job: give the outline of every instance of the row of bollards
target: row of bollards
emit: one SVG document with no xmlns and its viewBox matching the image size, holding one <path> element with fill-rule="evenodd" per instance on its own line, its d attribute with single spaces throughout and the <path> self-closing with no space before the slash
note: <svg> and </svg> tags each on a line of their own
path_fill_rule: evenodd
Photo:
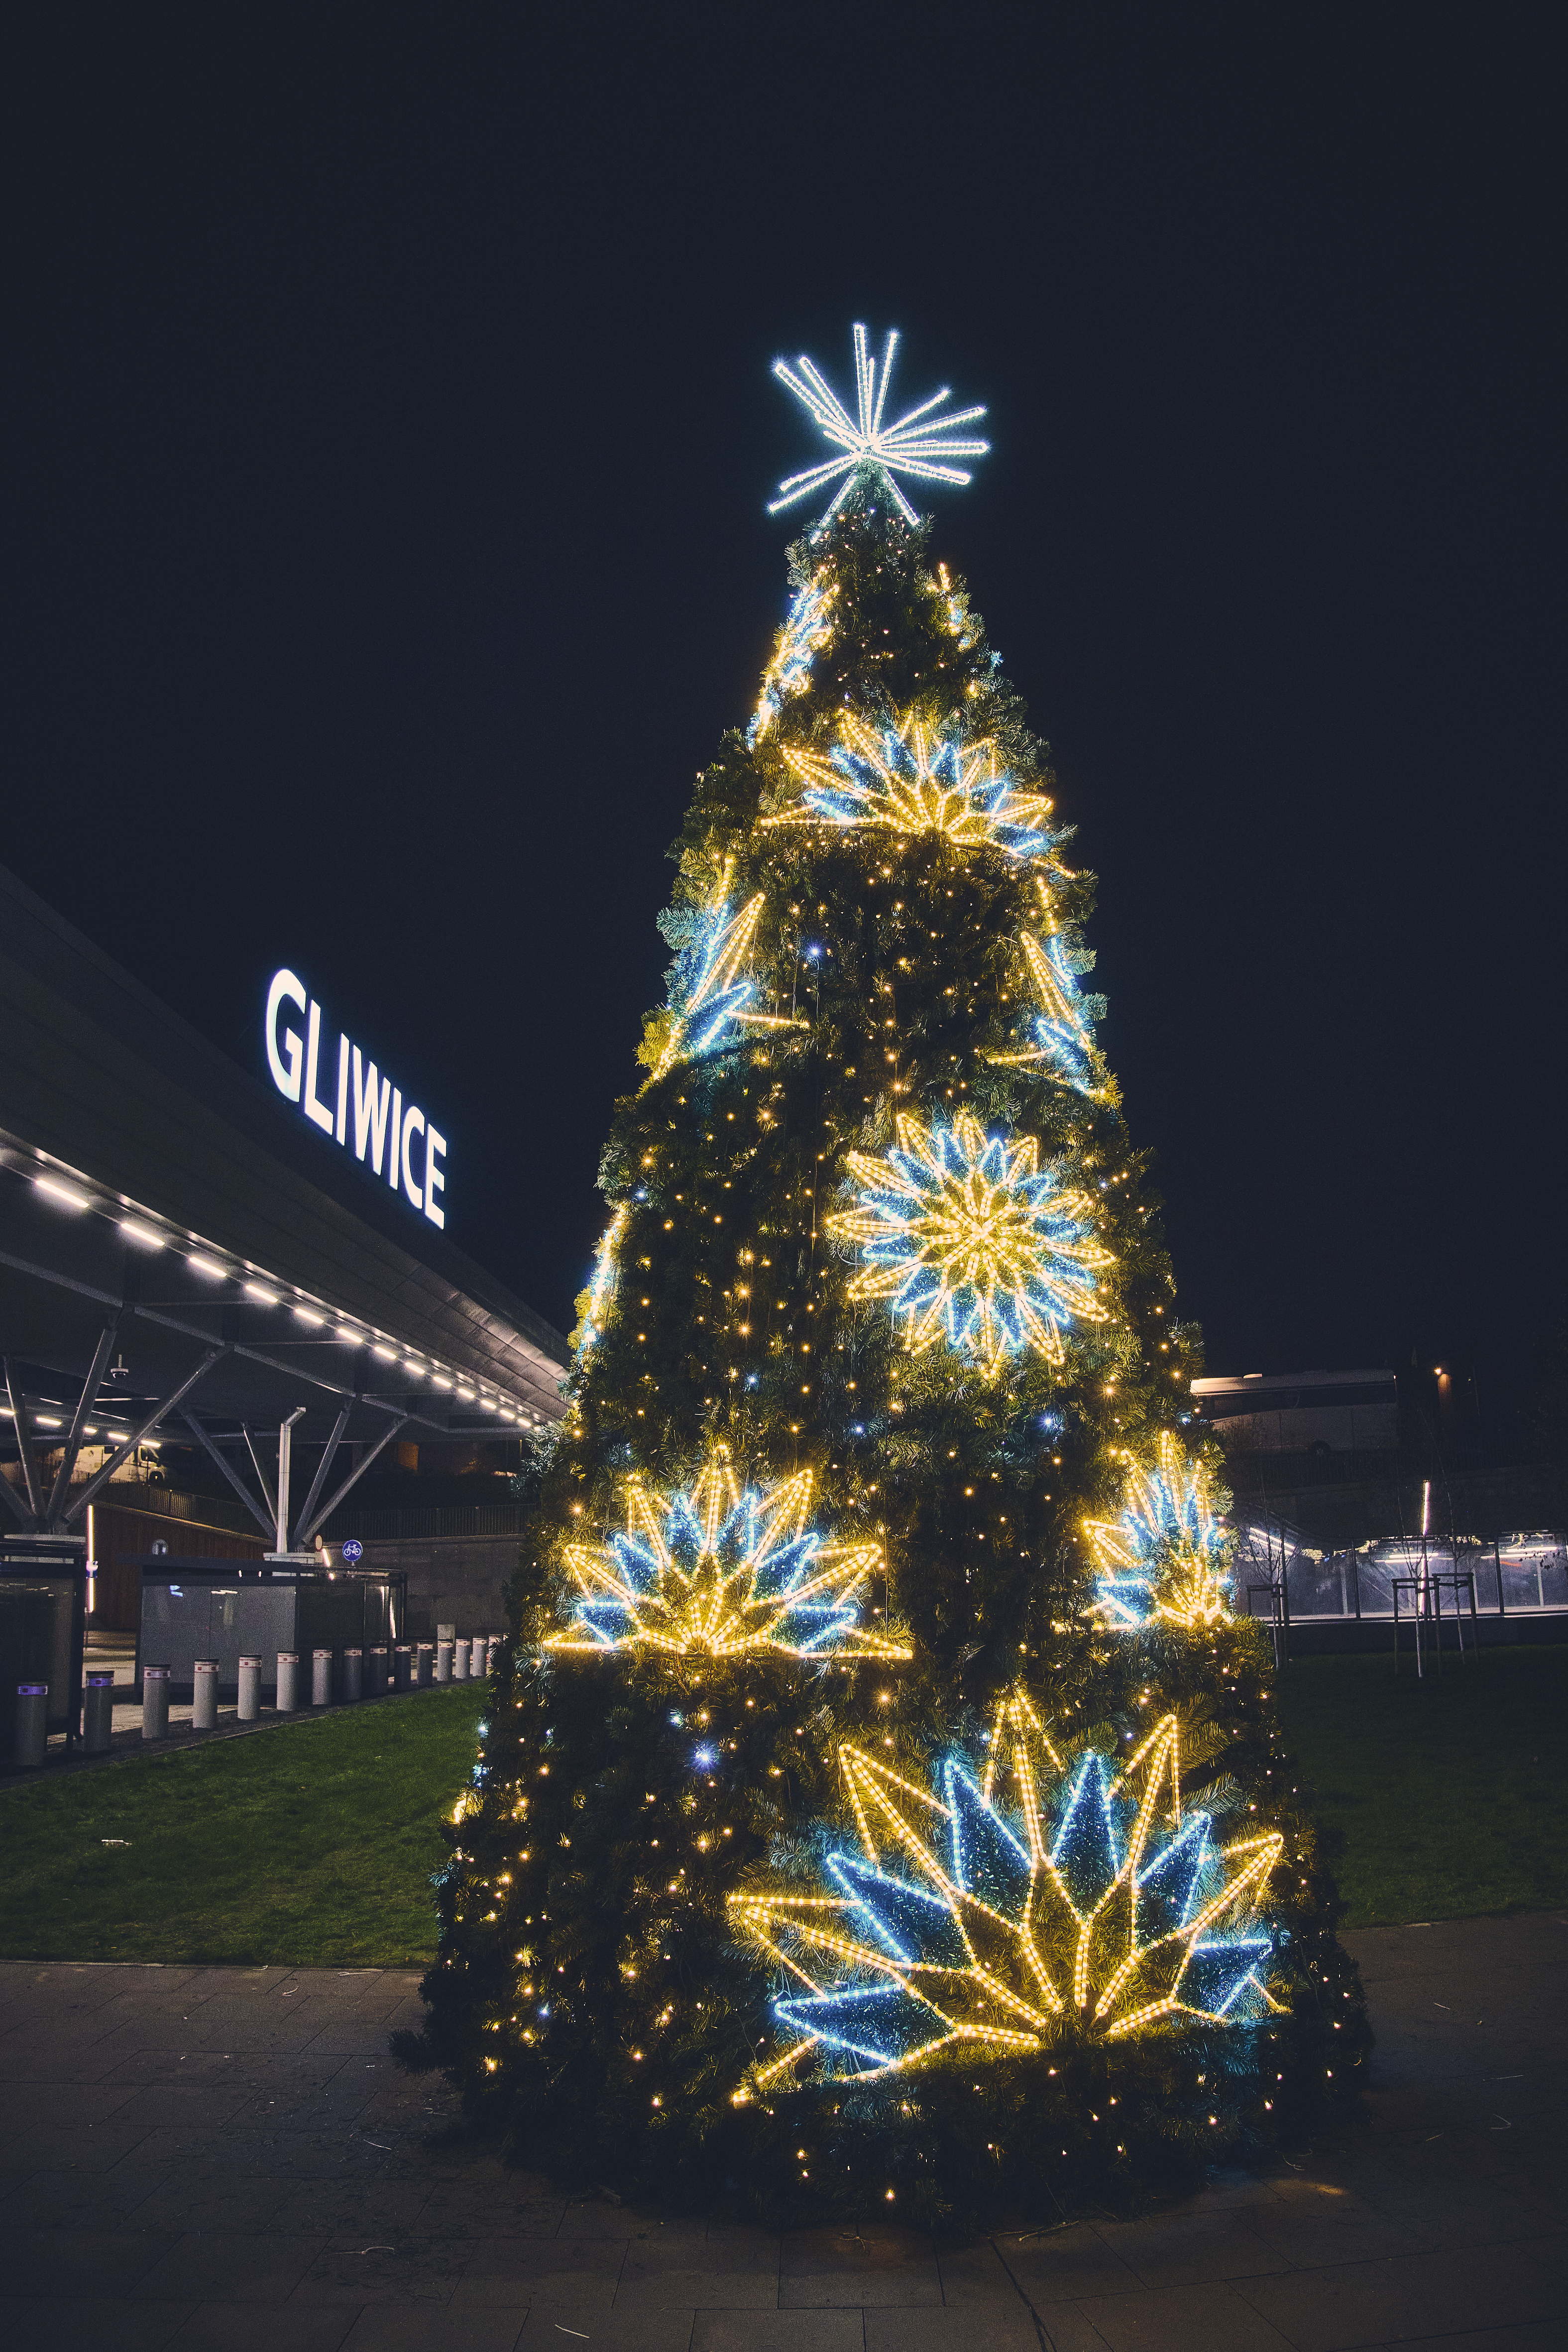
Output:
<svg viewBox="0 0 1568 2352">
<path fill-rule="evenodd" d="M 435 1642 L 347 1647 L 341 1653 L 340 1704 L 486 1677 L 494 1671 L 502 1636 L 457 1637 L 452 1627 L 443 1625 Z M 47 1753 L 47 1684 L 36 1682 L 18 1685 L 14 1751 L 17 1767 L 41 1769 Z M 82 1748 L 89 1754 L 105 1753 L 111 1745 L 115 1681 L 111 1672 L 89 1671 L 83 1679 Z M 142 1667 L 142 1738 L 154 1740 L 168 1737 L 170 1666 L 150 1663 Z M 193 1663 L 192 1729 L 207 1732 L 217 1728 L 219 1660 L 200 1658 Z M 245 1653 L 237 1662 L 237 1718 L 253 1723 L 260 1717 L 262 1656 Z M 279 1715 L 301 1710 L 300 1653 L 277 1652 L 276 1710 Z M 318 1647 L 310 1654 L 310 1706 L 332 1705 L 334 1650 Z"/>
</svg>

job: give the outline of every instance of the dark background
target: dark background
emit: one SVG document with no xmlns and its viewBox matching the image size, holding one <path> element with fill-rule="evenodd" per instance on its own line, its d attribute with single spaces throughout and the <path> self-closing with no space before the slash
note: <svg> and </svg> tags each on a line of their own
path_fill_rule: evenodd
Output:
<svg viewBox="0 0 1568 2352">
<path fill-rule="evenodd" d="M 896 392 L 986 400 L 994 449 L 970 491 L 937 493 L 935 551 L 960 569 L 1057 759 L 1061 807 L 1102 883 L 1097 977 L 1135 1138 L 1157 1149 L 1185 1312 L 1202 1320 L 1217 1371 L 1457 1360 L 1498 1396 L 1537 1377 L 1563 1296 L 1560 12 L 1365 6 L 1064 14 L 601 16 L 564 37 L 538 10 L 52 10 L 8 39 L 6 863 L 249 1067 L 261 1071 L 261 988 L 287 961 L 449 1135 L 451 1236 L 565 1328 L 602 1218 L 593 1182 L 602 1132 L 664 969 L 664 856 L 697 767 L 748 709 L 784 603 L 787 525 L 763 512 L 774 482 L 818 450 L 768 362 L 806 350 L 848 391 L 852 320 L 905 333 Z"/>
</svg>

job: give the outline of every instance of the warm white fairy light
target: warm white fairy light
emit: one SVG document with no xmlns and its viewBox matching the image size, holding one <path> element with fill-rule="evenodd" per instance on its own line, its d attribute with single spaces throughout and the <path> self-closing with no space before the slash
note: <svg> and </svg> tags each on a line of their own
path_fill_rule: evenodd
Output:
<svg viewBox="0 0 1568 2352">
<path fill-rule="evenodd" d="M 864 325 L 853 328 L 858 417 L 852 416 L 810 359 L 802 355 L 793 367 L 780 359 L 772 372 L 801 402 L 828 441 L 847 454 L 785 479 L 768 511 L 777 514 L 839 480 L 840 487 L 821 520 L 827 521 L 859 479 L 883 488 L 911 526 L 918 518 L 894 479 L 895 474 L 960 486 L 969 483 L 972 474 L 951 464 L 951 458 L 988 455 L 989 443 L 975 438 L 951 438 L 957 429 L 985 415 L 981 405 L 941 416 L 935 414 L 951 395 L 946 387 L 889 425 L 882 421 L 899 335 L 891 331 L 880 363 L 870 355 Z"/>
<path fill-rule="evenodd" d="M 1099 1573 L 1093 1607 L 1107 1626 L 1129 1633 L 1155 1622 L 1190 1631 L 1213 1625 L 1230 1615 L 1228 1563 L 1232 1542 L 1212 1510 L 1203 1463 L 1187 1455 L 1168 1430 L 1157 1438 L 1155 1465 L 1129 1463 L 1124 1509 L 1116 1522 L 1085 1521 L 1084 1527 Z"/>
</svg>

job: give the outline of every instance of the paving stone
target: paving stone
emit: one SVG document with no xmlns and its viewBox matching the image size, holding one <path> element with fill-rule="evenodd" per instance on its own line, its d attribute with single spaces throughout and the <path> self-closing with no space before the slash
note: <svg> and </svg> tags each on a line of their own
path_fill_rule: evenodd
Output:
<svg viewBox="0 0 1568 2352">
<path fill-rule="evenodd" d="M 1275 2279 L 1239 2281 L 1236 2292 L 1287 2335 L 1299 2352 L 1341 2352 L 1343 2348 L 1532 2321 L 1568 2322 L 1568 2271 L 1563 2263 L 1561 2241 L 1542 2240 L 1502 2246 L 1469 2244 L 1366 2263 L 1340 2264 Z"/>
<path fill-rule="evenodd" d="M 448 2236 L 455 2240 L 509 2236 L 554 2237 L 559 2230 L 568 2207 L 565 2199 L 552 2195 L 538 2176 L 518 2174 L 501 2183 L 485 2185 L 482 2189 L 444 2183 L 423 2197 L 418 2225 L 425 2234 Z"/>
<path fill-rule="evenodd" d="M 1039 2233 L 998 2233 L 989 2253 L 1006 2282 L 1008 2292 L 1016 2295 L 1020 2288 L 1033 2301 L 1070 2302 L 1087 2294 L 1133 2290 L 1144 2283 L 1113 2248 L 1088 2224 L 1076 2224 Z M 960 2272 L 957 2260 L 944 2254 L 941 2264 L 946 2301 L 951 2305 L 973 2299 L 996 2300 L 999 2294 L 994 2271 L 985 2263 L 977 2248 Z"/>
<path fill-rule="evenodd" d="M 974 2307 L 950 2308 L 896 2306 L 866 2309 L 864 2315 L 866 2352 L 977 2352 L 983 2339 L 984 2352 L 1040 2352 L 1040 2339 L 1029 2309 L 1015 2293 L 1009 2305 L 989 2305 L 981 2323 Z M 1095 2352 L 1103 2352 L 1103 2347 L 1084 2331 Z"/>
<path fill-rule="evenodd" d="M 1257 2209 L 1203 2213 L 1177 2212 L 1135 2221 L 1096 2225 L 1096 2236 L 1143 2286 L 1154 2288 L 1257 2275 L 1290 2268 L 1289 2259 L 1260 2231 Z M 1023 2261 L 1016 2267 L 1031 2281 L 1045 2275 L 1045 2264 Z M 1068 2291 L 1081 2294 L 1098 2290 L 1075 2287 Z"/>
<path fill-rule="evenodd" d="M 442 2243 L 448 2233 L 419 2228 L 420 2217 L 427 2199 L 424 2185 L 417 2181 L 362 2180 L 341 2179 L 304 2185 L 278 2183 L 282 2197 L 264 2226 L 286 2232 L 308 2234 L 327 2232 L 334 2242 L 351 2237 L 359 2245 L 383 2241 L 400 2242 L 412 2234 Z"/>
<path fill-rule="evenodd" d="M 518 2340 L 518 2352 L 576 2352 L 577 2345 L 586 2340 L 594 2352 L 688 2352 L 695 2315 L 692 2310 L 653 2309 L 625 2315 L 585 2306 L 537 2302 L 531 2308 Z"/>
<path fill-rule="evenodd" d="M 167 2352 L 337 2352 L 356 2315 L 329 2309 L 309 2310 L 209 2302 L 200 2304 L 170 2341 Z"/>
<path fill-rule="evenodd" d="M 207 2231 L 193 2229 L 182 2235 L 139 2284 L 138 2295 L 155 2299 L 183 2293 L 202 2301 L 277 2304 L 284 2301 L 298 2283 L 325 2241 L 246 2231 Z"/>
<path fill-rule="evenodd" d="M 610 2309 L 626 2252 L 625 2242 L 604 2239 L 502 2239 L 475 2241 L 464 2247 L 465 2268 L 454 2298 L 458 2304 L 549 2301 Z"/>
<path fill-rule="evenodd" d="M 779 2308 L 806 2308 L 841 2305 L 862 2307 L 886 2304 L 941 2305 L 943 2300 L 942 2283 L 934 2249 L 915 2233 L 852 2225 L 791 2232 L 783 2242 L 779 2277 Z"/>
<path fill-rule="evenodd" d="M 12 2294 L 58 2299 L 128 2294 L 156 2268 L 177 2241 L 167 2231 L 68 2229 L 32 2230 L 9 2226 L 0 2229 L 0 2275 Z M 180 2300 L 194 2300 L 195 2289 L 182 2290 Z"/>
<path fill-rule="evenodd" d="M 470 2307 L 456 2313 L 450 2306 L 427 2304 L 412 2305 L 383 2304 L 367 2308 L 351 2325 L 341 2352 L 512 2352 L 528 2314 L 524 2306 Z"/>
<path fill-rule="evenodd" d="M 319 2252 L 291 2298 L 295 2305 L 324 2305 L 356 2309 L 374 2304 L 422 2304 L 447 2305 L 461 2275 L 466 2251 L 444 2241 L 424 2241 L 415 2237 L 363 2239 L 357 2232 L 335 2240 Z M 520 2305 L 528 2299 L 514 2289 L 509 2299 Z"/>
<path fill-rule="evenodd" d="M 1077 2307 L 1082 2318 L 1094 2327 L 1110 2352 L 1292 2352 L 1299 2339 L 1284 2335 L 1226 2284 L 1216 2283 L 1168 2287 L 1120 2296 L 1090 2298 Z M 1375 2340 L 1364 2336 L 1362 2345 Z"/>
<path fill-rule="evenodd" d="M 864 2352 L 863 2315 L 857 2309 L 790 2309 L 772 2313 L 696 2311 L 690 2337 L 690 2352 Z"/>
<path fill-rule="evenodd" d="M 183 2223 L 141 2209 L 167 2177 L 164 2172 L 137 2165 L 135 2153 L 105 2174 L 74 2168 L 37 2172 L 11 2193 L 4 2206 L 7 2221 L 33 2229 L 81 2228 L 94 2230 L 183 2227 Z"/>
<path fill-rule="evenodd" d="M 162 2352 L 194 2306 L 188 2301 L 134 2306 L 120 2299 L 44 2295 L 26 2298 L 0 2297 L 0 2339 L 24 2352 Z"/>
</svg>

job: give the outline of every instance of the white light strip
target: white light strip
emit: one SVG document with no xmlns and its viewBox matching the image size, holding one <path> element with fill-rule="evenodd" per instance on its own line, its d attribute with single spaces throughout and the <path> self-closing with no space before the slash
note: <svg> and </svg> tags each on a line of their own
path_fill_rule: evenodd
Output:
<svg viewBox="0 0 1568 2352">
<path fill-rule="evenodd" d="M 57 1204 L 78 1213 L 91 1205 L 89 1197 L 77 1189 L 52 1177 L 38 1175 L 33 1181 L 36 1188 Z"/>
</svg>

